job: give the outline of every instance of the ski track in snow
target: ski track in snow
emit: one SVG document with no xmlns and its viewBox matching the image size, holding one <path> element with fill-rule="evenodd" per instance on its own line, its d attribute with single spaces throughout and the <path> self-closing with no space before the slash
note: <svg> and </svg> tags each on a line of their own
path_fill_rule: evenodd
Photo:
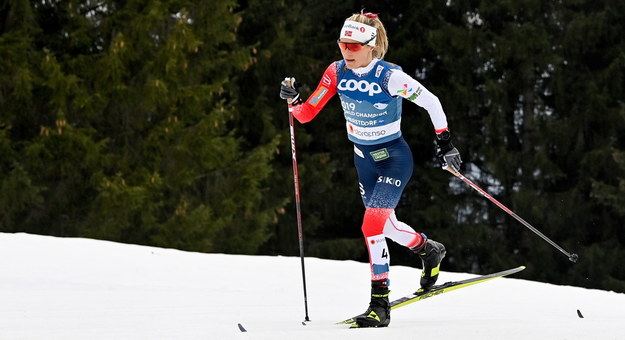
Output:
<svg viewBox="0 0 625 340">
<path fill-rule="evenodd" d="M 353 329 L 333 323 L 365 311 L 369 300 L 369 267 L 366 263 L 305 258 L 310 322 L 302 326 L 305 315 L 300 259 L 295 257 L 206 254 L 77 238 L 59 238 L 26 234 L 0 233 L 0 339 L 299 339 L 303 340 L 370 339 L 625 339 L 625 294 L 567 286 L 560 286 L 507 277 L 500 278 L 428 299 L 394 310 L 390 327 L 377 329 Z M 391 265 L 391 300 L 415 290 L 418 283 L 419 269 Z M 442 271 L 438 282 L 458 280 L 474 275 Z M 238 322 L 248 331 L 240 332 Z M 577 317 L 578 308 L 585 318 Z"/>
</svg>

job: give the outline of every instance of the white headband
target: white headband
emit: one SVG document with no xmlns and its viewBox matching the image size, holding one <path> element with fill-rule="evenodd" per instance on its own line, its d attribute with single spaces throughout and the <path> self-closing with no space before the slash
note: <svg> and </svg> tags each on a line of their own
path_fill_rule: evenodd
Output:
<svg viewBox="0 0 625 340">
<path fill-rule="evenodd" d="M 347 20 L 349 21 L 345 21 L 340 34 L 340 38 L 352 39 L 360 42 L 364 42 L 369 41 L 367 45 L 375 46 L 377 35 L 377 28 L 355 21 L 351 21 Z M 373 39 L 370 41 L 368 40 Z"/>
</svg>

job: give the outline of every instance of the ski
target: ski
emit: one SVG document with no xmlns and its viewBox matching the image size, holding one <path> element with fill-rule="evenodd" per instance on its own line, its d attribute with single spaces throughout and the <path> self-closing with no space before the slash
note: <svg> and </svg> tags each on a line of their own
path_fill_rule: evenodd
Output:
<svg viewBox="0 0 625 340">
<path fill-rule="evenodd" d="M 420 289 L 414 293 L 395 300 L 390 303 L 392 310 L 430 297 L 435 296 L 451 291 L 487 281 L 520 272 L 526 268 L 524 265 L 511 269 L 490 274 L 478 276 L 476 277 L 459 281 L 452 281 L 437 285 L 426 291 Z M 357 316 L 339 322 L 336 324 L 355 324 Z"/>
</svg>

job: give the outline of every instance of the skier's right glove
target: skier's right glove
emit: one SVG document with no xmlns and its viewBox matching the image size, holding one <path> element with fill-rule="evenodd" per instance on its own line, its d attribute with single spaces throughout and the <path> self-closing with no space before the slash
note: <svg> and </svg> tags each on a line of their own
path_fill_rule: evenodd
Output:
<svg viewBox="0 0 625 340">
<path fill-rule="evenodd" d="M 297 88 L 300 85 L 296 81 L 294 77 L 287 77 L 281 82 L 280 95 L 280 99 L 285 99 L 292 105 L 297 105 L 301 104 L 301 99 Z"/>
<path fill-rule="evenodd" d="M 460 171 L 460 166 L 462 162 L 459 152 L 453 145 L 451 142 L 451 136 L 449 130 L 445 130 L 437 135 L 437 157 L 441 163 L 442 167 L 445 168 L 449 166 L 457 172 Z"/>
</svg>

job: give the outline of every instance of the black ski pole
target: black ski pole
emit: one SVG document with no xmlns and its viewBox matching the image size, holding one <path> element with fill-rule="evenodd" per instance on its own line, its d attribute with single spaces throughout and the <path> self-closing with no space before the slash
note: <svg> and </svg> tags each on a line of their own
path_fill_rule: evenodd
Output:
<svg viewBox="0 0 625 340">
<path fill-rule="evenodd" d="M 290 132 L 292 156 L 292 162 L 294 183 L 295 197 L 299 242 L 299 249 L 300 253 L 303 287 L 305 314 L 305 319 L 302 323 L 310 321 L 308 313 L 307 293 L 304 257 L 304 253 L 303 232 L 301 219 L 300 196 L 298 172 L 295 138 L 294 123 L 294 118 L 292 113 L 289 109 L 289 116 Z"/>
<path fill-rule="evenodd" d="M 511 210 L 498 201 L 484 190 L 465 177 L 460 172 L 456 171 L 449 166 L 445 165 L 443 168 L 459 178 L 481 194 L 499 207 L 522 224 L 536 234 L 555 248 L 564 254 L 568 257 L 570 261 L 575 262 L 578 260 L 579 256 L 574 253 L 570 253 L 565 250 L 543 234 L 538 230 L 515 213 Z"/>
</svg>

